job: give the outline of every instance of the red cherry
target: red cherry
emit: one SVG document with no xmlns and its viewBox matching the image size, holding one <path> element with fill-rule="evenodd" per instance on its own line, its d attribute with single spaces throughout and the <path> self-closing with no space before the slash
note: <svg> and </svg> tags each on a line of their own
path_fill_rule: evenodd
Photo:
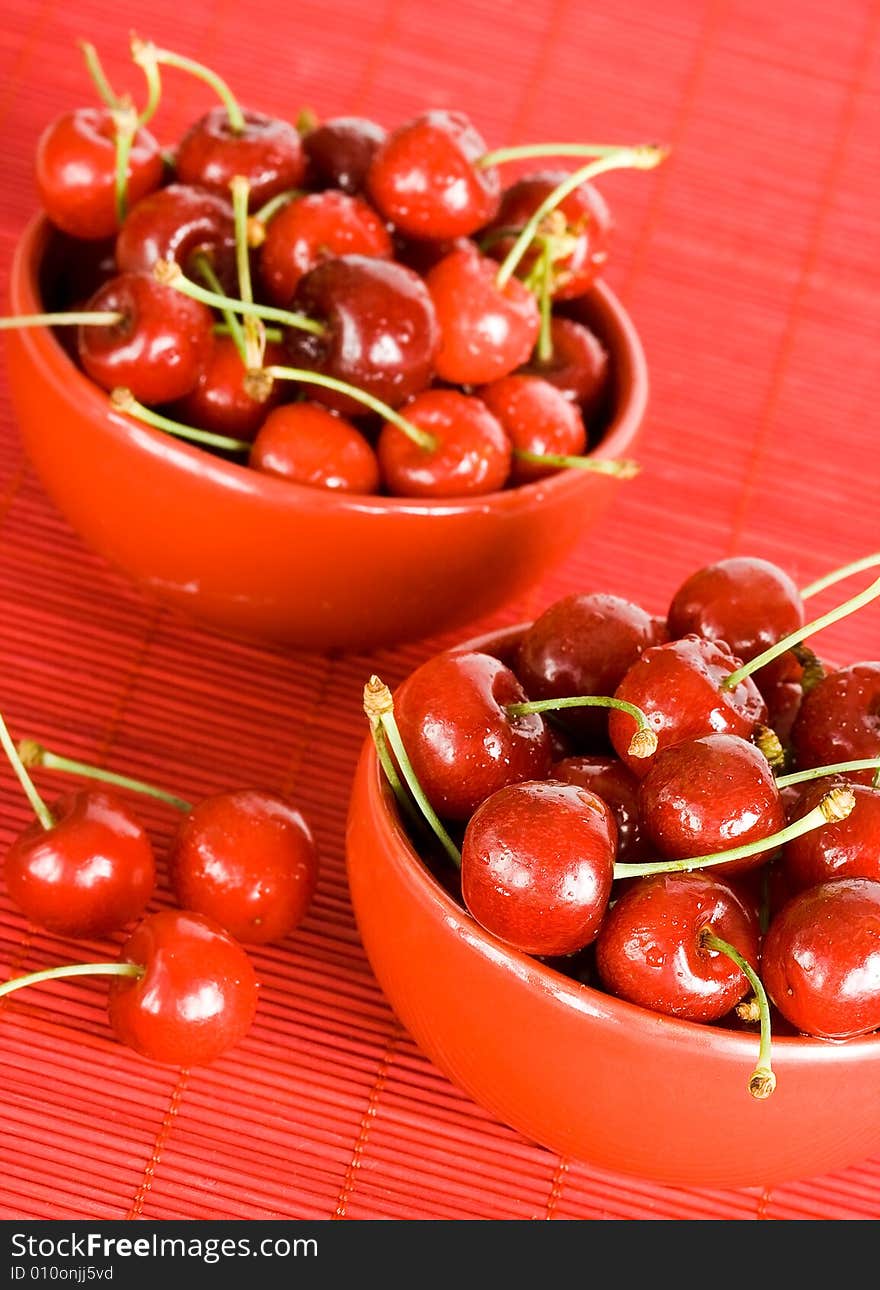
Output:
<svg viewBox="0 0 880 1290">
<path fill-rule="evenodd" d="M 261 284 L 269 301 L 281 307 L 289 305 L 301 277 L 320 263 L 334 256 L 352 254 L 390 259 L 393 249 L 390 236 L 378 215 L 364 200 L 337 190 L 326 190 L 290 201 L 269 220 L 259 255 L 259 275 Z"/>
<path fill-rule="evenodd" d="M 880 880 L 880 788 L 857 783 L 850 785 L 856 799 L 856 806 L 846 818 L 792 840 L 782 850 L 781 863 L 787 882 L 792 893 L 837 877 L 856 877 Z M 832 783 L 843 783 L 842 779 L 831 781 L 824 779 L 803 784 L 796 807 L 790 811 L 790 819 L 800 818 L 816 805 Z"/>
<path fill-rule="evenodd" d="M 146 1058 L 164 1064 L 185 1067 L 208 1064 L 242 1039 L 255 1019 L 259 986 L 246 951 L 217 922 L 190 911 L 168 910 L 152 914 L 141 922 L 121 949 L 120 961 L 144 966 L 141 977 L 114 976 L 109 989 L 108 1011 L 111 1028 L 118 1040 Z"/>
<path fill-rule="evenodd" d="M 89 311 L 116 311 L 124 316 L 117 324 L 80 326 L 78 336 L 78 353 L 86 373 L 106 391 L 125 386 L 142 404 L 155 405 L 175 401 L 192 391 L 209 359 L 213 345 L 213 316 L 206 306 L 144 274 L 120 274 L 100 288 L 86 305 Z"/>
<path fill-rule="evenodd" d="M 170 414 L 180 422 L 230 438 L 246 441 L 253 440 L 272 409 L 280 403 L 284 391 L 277 383 L 273 384 L 266 399 L 261 400 L 253 396 L 245 380 L 247 371 L 232 336 L 215 336 L 210 354 L 193 389 L 173 406 Z M 266 346 L 265 365 L 283 361 L 283 349 L 271 343 Z"/>
<path fill-rule="evenodd" d="M 324 188 L 334 188 L 353 195 L 363 191 L 368 170 L 377 149 L 388 138 L 385 129 L 370 119 L 344 115 L 326 120 L 305 135 L 303 145 L 309 164 L 311 178 Z"/>
<path fill-rule="evenodd" d="M 395 128 L 376 150 L 367 173 L 367 189 L 374 204 L 400 231 L 414 237 L 438 239 L 466 236 L 485 226 L 497 212 L 501 191 L 497 169 L 476 164 L 487 151 L 485 143 L 464 113 L 441 110 L 427 111 Z"/>
<path fill-rule="evenodd" d="M 767 993 L 779 1011 L 800 1033 L 830 1040 L 844 1040 L 880 1029 L 880 880 L 840 877 L 811 887 L 794 896 L 772 919 L 763 943 L 762 976 Z"/>
<path fill-rule="evenodd" d="M 253 111 L 243 112 L 244 128 L 237 132 L 231 124 L 227 107 L 221 106 L 209 111 L 189 128 L 180 142 L 174 159 L 177 176 L 182 183 L 200 186 L 228 197 L 232 179 L 238 175 L 247 179 L 249 186 L 249 208 L 254 211 L 273 197 L 300 184 L 304 176 L 306 163 L 301 138 L 294 126 L 286 121 Z"/>
<path fill-rule="evenodd" d="M 526 373 L 535 375 L 554 385 L 568 399 L 581 407 L 582 414 L 588 424 L 597 413 L 605 396 L 609 378 L 609 355 L 604 345 L 588 327 L 570 318 L 554 315 L 551 319 L 550 328 L 552 352 L 548 359 L 543 360 L 535 353 L 522 370 Z"/>
<path fill-rule="evenodd" d="M 604 800 L 613 810 L 617 827 L 617 844 L 616 861 L 623 863 L 636 863 L 650 859 L 639 816 L 638 781 L 617 757 L 588 756 L 566 756 L 553 762 L 550 773 L 551 778 L 583 787 Z"/>
<path fill-rule="evenodd" d="M 230 291 L 237 286 L 235 254 L 235 233 L 233 209 L 230 198 L 202 188 L 174 182 L 145 197 L 132 207 L 117 234 L 115 256 L 119 271 L 149 273 L 157 262 L 164 260 L 176 262 L 190 278 L 201 281 L 196 257 L 205 256 L 224 288 Z"/>
<path fill-rule="evenodd" d="M 49 810 L 54 823 L 49 829 L 37 818 L 11 843 L 4 861 L 5 880 L 10 898 L 32 922 L 56 934 L 78 938 L 102 937 L 141 916 L 152 894 L 156 876 L 153 849 L 145 831 L 124 801 L 105 789 L 86 789 L 64 795 Z"/>
<path fill-rule="evenodd" d="M 377 449 L 382 475 L 390 494 L 412 497 L 455 497 L 487 494 L 503 488 L 509 477 L 511 464 L 511 445 L 501 425 L 481 400 L 454 390 L 431 389 L 415 396 L 401 410 L 407 421 L 433 438 L 435 446 L 431 448 L 418 443 L 396 424 L 386 421 L 380 432 Z"/>
<path fill-rule="evenodd" d="M 557 388 L 539 377 L 521 374 L 512 374 L 482 387 L 476 392 L 498 419 L 516 451 L 567 456 L 581 456 L 587 449 L 587 437 L 581 413 Z M 519 459 L 514 455 L 512 471 L 512 483 L 524 483 L 555 473 L 557 466 L 545 466 Z"/>
<path fill-rule="evenodd" d="M 754 969 L 758 962 L 758 922 L 732 887 L 717 877 L 698 872 L 656 874 L 630 882 L 614 902 L 596 939 L 596 965 L 603 987 L 613 995 L 659 1013 L 698 1022 L 709 1022 L 727 1015 L 748 992 L 751 985 L 742 970 L 724 953 L 707 948 L 701 939 L 707 929 L 735 948 Z"/>
<path fill-rule="evenodd" d="M 116 197 L 116 123 L 112 112 L 105 108 L 81 108 L 59 116 L 43 131 L 36 145 L 36 183 L 41 204 L 51 222 L 68 234 L 81 239 L 102 239 L 113 235 L 119 226 Z M 160 186 L 163 176 L 163 162 L 160 145 L 150 132 L 141 127 L 134 134 L 128 160 L 126 195 L 129 207 Z"/>
<path fill-rule="evenodd" d="M 523 953 L 554 956 L 571 954 L 594 941 L 606 913 L 611 892 L 617 829 L 612 810 L 600 797 L 577 785 L 546 780 L 513 784 L 494 793 L 478 807 L 465 828 L 461 858 L 462 897 L 470 913 L 481 926 Z"/>
<path fill-rule="evenodd" d="M 880 661 L 854 663 L 831 672 L 804 697 L 791 732 L 792 745 L 798 769 L 807 769 L 846 761 L 880 757 Z M 848 773 L 846 779 L 871 784 L 874 771 Z"/>
<path fill-rule="evenodd" d="M 528 698 L 513 672 L 496 657 L 477 651 L 459 649 L 441 652 L 415 669 L 399 688 L 393 699 L 402 742 L 426 797 L 440 816 L 453 820 L 468 820 L 478 805 L 498 789 L 520 781 L 547 777 L 550 766 L 550 746 L 545 724 L 539 713 L 513 717 L 505 711 L 508 705 L 524 702 Z"/>
<path fill-rule="evenodd" d="M 435 365 L 438 376 L 451 383 L 483 385 L 509 374 L 529 359 L 540 331 L 540 313 L 535 297 L 514 277 L 501 288 L 496 285 L 497 263 L 477 251 L 474 246 L 455 249 L 428 271 L 425 280 L 432 299 L 440 331 L 440 342 Z"/>
<path fill-rule="evenodd" d="M 323 487 L 352 494 L 372 494 L 378 491 L 380 483 L 379 464 L 375 452 L 366 437 L 350 422 L 318 403 L 303 401 L 283 405 L 270 412 L 263 423 L 252 446 L 249 463 L 255 469 L 305 485 Z"/>
</svg>

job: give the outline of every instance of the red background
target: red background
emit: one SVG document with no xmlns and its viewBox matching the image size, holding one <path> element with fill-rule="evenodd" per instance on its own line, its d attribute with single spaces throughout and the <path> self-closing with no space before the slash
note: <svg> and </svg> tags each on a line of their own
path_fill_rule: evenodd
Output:
<svg viewBox="0 0 880 1290">
<path fill-rule="evenodd" d="M 877 3 L 849 0 L 831 12 L 822 0 L 595 0 L 454 0 L 450 3 L 198 0 L 128 5 L 3 0 L 0 10 L 0 273 L 35 203 L 31 161 L 38 133 L 54 114 L 91 98 L 76 39 L 93 40 L 115 85 L 141 89 L 126 59 L 129 28 L 213 66 L 249 105 L 291 117 L 306 103 L 320 115 L 367 114 L 389 126 L 430 105 L 467 111 L 492 145 L 544 140 L 669 141 L 674 153 L 658 172 L 602 177 L 618 226 L 607 278 L 628 305 L 644 340 L 652 377 L 652 401 L 639 450 L 643 474 L 622 488 L 607 521 L 545 585 L 492 621 L 527 619 L 566 590 L 613 590 L 659 612 L 691 569 L 731 553 L 753 553 L 781 562 L 801 583 L 879 546 L 874 448 L 880 380 L 880 48 Z M 334 660 L 230 644 L 154 607 L 88 553 L 50 506 L 23 457 L 4 388 L 0 387 L 0 703 L 16 736 L 32 733 L 58 749 L 154 780 L 189 798 L 247 781 L 288 789 L 313 820 L 324 869 L 311 915 L 295 937 L 254 957 L 265 988 L 257 1025 L 233 1054 L 186 1077 L 141 1061 L 112 1041 L 104 1009 L 106 983 L 85 978 L 21 993 L 0 1007 L 0 1217 L 45 1218 L 775 1219 L 880 1217 L 880 1160 L 764 1193 L 683 1191 L 605 1174 L 538 1148 L 489 1118 L 430 1066 L 397 1024 L 363 957 L 347 896 L 342 842 L 348 783 L 364 730 L 359 695 L 372 670 L 393 684 L 439 642 Z M 6 977 L 82 956 L 83 948 L 29 928 L 0 894 L 0 969 Z M 872 607 L 823 633 L 822 652 L 843 659 L 877 657 L 878 608 Z M 169 140 L 214 100 L 204 86 L 179 74 L 155 124 Z M 0 773 L 0 845 L 31 818 L 13 775 Z M 167 809 L 142 808 L 160 847 L 169 832 Z"/>
</svg>

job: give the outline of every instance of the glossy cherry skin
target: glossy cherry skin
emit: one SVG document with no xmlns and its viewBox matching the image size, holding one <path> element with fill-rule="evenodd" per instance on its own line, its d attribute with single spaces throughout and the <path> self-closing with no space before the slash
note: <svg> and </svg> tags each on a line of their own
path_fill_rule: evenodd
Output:
<svg viewBox="0 0 880 1290">
<path fill-rule="evenodd" d="M 663 858 L 684 859 L 711 854 L 748 844 L 777 833 L 786 825 L 785 809 L 771 768 L 764 754 L 746 739 L 730 734 L 707 734 L 694 739 L 686 739 L 658 751 L 639 787 L 639 814 L 645 834 Z M 768 857 L 765 851 L 755 855 L 717 865 L 715 871 L 726 875 L 760 867 Z"/>
<path fill-rule="evenodd" d="M 621 597 L 605 593 L 571 593 L 550 604 L 526 630 L 518 647 L 514 668 L 528 695 L 534 700 L 574 696 L 612 696 L 625 675 L 644 650 L 657 644 L 654 619 L 639 606 Z M 569 708 L 554 714 L 553 719 L 591 747 L 608 747 L 608 708 Z"/>
<path fill-rule="evenodd" d="M 317 882 L 319 861 L 315 839 L 303 814 L 280 794 L 254 789 L 241 789 L 214 795 L 196 804 L 184 817 L 169 847 L 167 877 L 180 907 L 205 915 L 224 927 L 233 937 L 246 943 L 263 944 L 280 941 L 297 928 L 308 912 Z"/>
<path fill-rule="evenodd" d="M 646 842 L 639 818 L 638 781 L 617 757 L 571 755 L 554 761 L 550 773 L 551 778 L 583 787 L 598 796 L 610 806 L 614 814 L 617 827 L 617 849 L 615 859 L 622 863 L 635 863 L 649 859 Z"/>
<path fill-rule="evenodd" d="M 226 290 L 234 290 L 237 285 L 235 262 L 235 233 L 233 209 L 229 198 L 203 188 L 173 182 L 143 198 L 130 209 L 116 237 L 115 254 L 118 271 L 150 273 L 159 260 L 177 262 L 188 277 L 204 285 L 196 257 L 205 256 Z"/>
<path fill-rule="evenodd" d="M 611 893 L 617 829 L 613 811 L 600 797 L 575 784 L 547 780 L 516 783 L 494 793 L 477 808 L 466 827 L 462 844 L 461 884 L 464 903 L 480 925 L 523 953 L 555 956 L 573 953 L 594 942 L 606 913 Z"/>
<path fill-rule="evenodd" d="M 153 848 L 147 834 L 124 800 L 103 787 L 67 793 L 50 807 L 55 824 L 48 830 L 36 819 L 11 844 L 4 860 L 4 874 L 9 897 L 33 923 L 54 933 L 77 938 L 99 937 L 122 928 L 142 915 L 153 892 L 156 876 Z"/>
<path fill-rule="evenodd" d="M 867 661 L 854 663 L 831 672 L 804 697 L 791 732 L 791 738 L 798 769 L 807 769 L 846 761 L 880 757 L 880 661 Z M 847 775 L 847 779 L 870 784 L 875 772 L 868 770 Z"/>
<path fill-rule="evenodd" d="M 258 260 L 259 279 L 266 299 L 280 307 L 289 305 L 301 277 L 323 261 L 338 255 L 354 254 L 390 259 L 393 250 L 391 238 L 383 222 L 366 201 L 338 190 L 329 190 L 308 194 L 289 202 L 268 221 Z"/>
<path fill-rule="evenodd" d="M 825 825 L 787 843 L 782 850 L 781 861 L 790 889 L 794 892 L 839 877 L 858 877 L 880 880 L 880 788 L 857 783 L 849 786 L 856 797 L 856 806 L 845 819 Z M 792 818 L 800 818 L 815 806 L 834 784 L 844 781 L 824 778 L 804 784 Z"/>
<path fill-rule="evenodd" d="M 578 456 L 586 452 L 587 436 L 580 410 L 553 385 L 539 377 L 521 374 L 512 374 L 477 389 L 478 395 L 498 419 L 513 446 L 512 482 L 519 484 L 529 482 L 555 472 L 559 467 L 555 465 L 541 465 L 517 458 L 516 451 L 544 454 Z"/>
<path fill-rule="evenodd" d="M 787 902 L 771 921 L 765 937 L 762 956 L 762 978 L 766 991 L 778 1010 L 800 1033 L 826 1039 L 843 1040 L 870 1033 L 880 1026 L 880 880 L 842 876 L 804 890 Z"/>
<path fill-rule="evenodd" d="M 675 743 L 713 733 L 736 734 L 748 739 L 767 718 L 766 703 L 751 677 L 747 677 L 730 690 L 723 688 L 723 683 L 741 664 L 724 642 L 713 642 L 692 633 L 644 651 L 626 673 L 615 693 L 616 697 L 634 704 L 645 713 L 658 740 L 658 751 Z M 628 751 L 634 728 L 633 718 L 622 712 L 612 710 L 609 717 L 609 736 L 617 753 L 641 780 L 648 772 L 654 757 L 635 758 Z"/>
<path fill-rule="evenodd" d="M 141 965 L 145 969 L 142 977 L 115 976 L 110 980 L 108 1010 L 111 1029 L 118 1040 L 142 1056 L 165 1065 L 188 1067 L 209 1064 L 242 1039 L 254 1021 L 258 998 L 258 982 L 246 950 L 219 924 L 202 914 L 177 909 L 160 911 L 143 919 L 122 947 L 119 961 Z"/>
<path fill-rule="evenodd" d="M 237 133 L 232 129 L 226 109 L 222 106 L 211 110 L 192 125 L 181 140 L 176 153 L 175 165 L 178 178 L 182 183 L 200 186 L 229 197 L 231 180 L 240 175 L 249 181 L 249 209 L 253 211 L 281 192 L 299 186 L 305 174 L 306 162 L 300 135 L 291 123 L 254 111 L 244 111 L 245 129 Z"/>
<path fill-rule="evenodd" d="M 119 226 L 116 201 L 116 127 L 109 109 L 88 107 L 65 113 L 48 125 L 37 142 L 35 164 L 36 184 L 41 204 L 52 223 L 74 237 L 88 240 L 105 238 L 114 234 Z M 142 127 L 135 132 L 129 156 L 126 197 L 129 208 L 161 184 L 163 176 L 163 162 L 160 145 L 149 131 Z"/>
<path fill-rule="evenodd" d="M 597 412 L 606 394 L 610 372 L 608 351 L 598 336 L 582 323 L 568 317 L 553 315 L 550 326 L 552 350 L 551 358 L 542 361 L 535 352 L 522 370 L 526 373 L 536 375 L 555 386 L 570 401 L 580 406 L 582 414 L 588 425 Z"/>
<path fill-rule="evenodd" d="M 271 410 L 281 402 L 284 392 L 282 384 L 275 381 L 264 400 L 254 397 L 246 385 L 246 369 L 232 337 L 225 335 L 214 336 L 212 348 L 193 389 L 170 408 L 173 417 L 185 424 L 232 438 L 249 441 L 253 440 Z M 284 361 L 281 345 L 268 344 L 264 360 L 267 365 Z"/>
<path fill-rule="evenodd" d="M 663 873 L 634 879 L 625 886 L 609 911 L 595 944 L 597 972 L 604 989 L 617 997 L 659 1013 L 697 1022 L 711 1022 L 727 1015 L 750 990 L 749 979 L 727 954 L 704 947 L 700 938 L 707 929 L 735 948 L 756 971 L 759 959 L 759 935 L 757 919 L 732 886 L 717 876 L 694 871 Z"/>
<path fill-rule="evenodd" d="M 303 401 L 280 406 L 269 413 L 259 431 L 251 449 L 249 464 L 255 469 L 302 484 L 353 494 L 375 494 L 380 488 L 380 470 L 376 453 L 367 439 L 353 424 L 319 403 Z"/>
<path fill-rule="evenodd" d="M 429 389 L 415 396 L 400 411 L 408 421 L 434 438 L 436 447 L 428 448 L 417 443 L 394 423 L 386 422 L 380 431 L 377 450 L 382 476 L 389 493 L 399 496 L 444 498 L 488 494 L 504 487 L 509 478 L 511 465 L 511 444 L 497 419 L 480 399 L 450 389 Z"/>
<path fill-rule="evenodd" d="M 78 350 L 80 361 L 89 377 L 107 391 L 120 386 L 129 389 L 136 399 L 147 406 L 172 402 L 188 394 L 195 386 L 210 357 L 213 345 L 213 316 L 206 306 L 144 274 L 120 274 L 100 288 L 86 305 L 90 311 L 116 311 L 124 316 L 114 325 L 83 325 L 78 328 Z"/>
<path fill-rule="evenodd" d="M 512 372 L 528 360 L 536 343 L 540 327 L 540 315 L 535 297 L 514 277 L 501 288 L 496 285 L 497 264 L 470 245 L 453 251 L 428 271 L 425 280 L 433 302 L 440 331 L 440 342 L 436 357 L 436 373 L 444 380 L 454 384 L 479 385 L 491 382 Z"/>
<path fill-rule="evenodd" d="M 432 377 L 440 336 L 433 304 L 423 281 L 412 271 L 394 262 L 358 255 L 344 255 L 327 260 L 304 275 L 299 282 L 290 307 L 326 324 L 326 334 L 319 337 L 291 328 L 286 335 L 291 364 L 350 383 L 394 408 L 427 386 Z M 307 395 L 347 415 L 364 415 L 365 407 L 350 396 L 316 387 L 308 387 Z"/>
<path fill-rule="evenodd" d="M 605 266 L 613 223 L 610 210 L 604 198 L 594 185 L 586 181 L 568 195 L 544 220 L 538 232 L 551 236 L 562 236 L 574 244 L 555 260 L 552 269 L 552 295 L 555 300 L 575 299 L 588 291 Z M 487 252 L 498 260 L 503 260 L 514 243 L 515 237 L 553 190 L 567 178 L 568 172 L 551 170 L 537 172 L 520 177 L 504 190 L 498 212 L 488 232 L 511 229 L 516 232 L 492 241 Z M 524 255 L 517 272 L 522 275 L 532 267 L 539 251 L 538 242 Z"/>
<path fill-rule="evenodd" d="M 356 116 L 342 116 L 325 120 L 304 136 L 303 145 L 308 161 L 311 181 L 320 187 L 339 189 L 351 195 L 360 193 L 364 188 L 368 170 L 377 149 L 387 139 L 387 131 L 374 121 Z"/>
<path fill-rule="evenodd" d="M 440 239 L 466 236 L 487 225 L 497 211 L 502 189 L 497 169 L 476 164 L 487 151 L 485 143 L 464 113 L 433 109 L 412 119 L 394 129 L 375 152 L 367 174 L 367 191 L 376 208 L 403 233 L 419 238 Z"/>
<path fill-rule="evenodd" d="M 505 710 L 508 705 L 525 702 L 528 698 L 513 672 L 496 657 L 475 650 L 455 649 L 437 654 L 414 670 L 398 689 L 393 699 L 401 738 L 419 783 L 437 814 L 448 820 L 466 821 L 482 801 L 501 788 L 520 781 L 547 778 L 551 762 L 550 743 L 544 721 L 538 713 L 512 717 Z"/>
</svg>

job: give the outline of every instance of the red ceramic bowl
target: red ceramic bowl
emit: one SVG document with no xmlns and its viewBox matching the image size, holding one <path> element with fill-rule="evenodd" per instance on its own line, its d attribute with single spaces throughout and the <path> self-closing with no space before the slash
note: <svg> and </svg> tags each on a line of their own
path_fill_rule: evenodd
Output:
<svg viewBox="0 0 880 1290">
<path fill-rule="evenodd" d="M 409 842 L 368 739 L 359 760 L 348 817 L 347 862 L 352 901 L 363 943 L 377 978 L 399 1018 L 434 1064 L 488 1111 L 535 1142 L 591 1165 L 672 1185 L 714 1188 L 764 1187 L 840 1169 L 880 1150 L 880 1036 L 840 1043 L 792 1037 L 774 1038 L 771 1060 L 779 1083 L 768 1100 L 756 1102 L 745 1088 L 757 1056 L 757 1036 L 663 1017 L 588 987 L 503 944 L 480 927 L 431 874 Z M 504 657 L 519 628 L 470 643 Z"/>
<path fill-rule="evenodd" d="M 151 594 L 217 629 L 248 638 L 312 649 L 364 649 L 420 637 L 474 621 L 522 593 L 565 555 L 597 521 L 619 481 L 573 468 L 534 484 L 470 500 L 430 503 L 380 497 L 346 497 L 295 485 L 223 459 L 111 411 L 106 395 L 83 376 L 49 329 L 8 330 L 9 384 L 24 444 L 48 494 L 89 546 Z M 625 311 L 607 287 L 597 286 L 585 303 L 585 316 L 607 346 L 615 379 L 610 424 L 594 455 L 605 458 L 630 456 L 647 398 L 646 366 L 638 337 Z M 43 218 L 35 219 L 19 242 L 11 269 L 11 313 L 41 311 L 40 274 L 52 230 Z"/>
</svg>

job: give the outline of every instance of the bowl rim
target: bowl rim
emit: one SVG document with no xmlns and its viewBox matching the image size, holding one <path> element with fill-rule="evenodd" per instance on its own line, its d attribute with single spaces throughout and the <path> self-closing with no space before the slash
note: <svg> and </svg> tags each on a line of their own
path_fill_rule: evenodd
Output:
<svg viewBox="0 0 880 1290">
<path fill-rule="evenodd" d="M 106 393 L 91 381 L 66 352 L 50 327 L 10 329 L 67 401 L 76 400 L 85 414 L 109 427 L 137 452 L 160 450 L 165 461 L 188 472 L 207 468 L 212 479 L 236 491 L 259 495 L 278 504 L 293 504 L 299 509 L 327 510 L 332 509 L 378 514 L 459 515 L 475 514 L 489 510 L 505 514 L 577 490 L 590 478 L 614 479 L 575 468 L 563 469 L 537 480 L 469 498 L 423 499 L 347 493 L 318 489 L 259 472 L 244 464 L 207 453 L 202 447 L 117 412 L 110 405 Z M 601 280 L 591 289 L 613 341 L 606 342 L 612 350 L 625 351 L 631 368 L 628 385 L 608 429 L 590 455 L 600 460 L 622 456 L 639 430 L 648 401 L 648 371 L 644 350 L 634 323 L 615 293 Z M 50 238 L 58 231 L 40 210 L 28 221 L 15 246 L 10 269 L 8 292 L 12 314 L 40 312 L 43 307 L 38 278 L 41 259 Z"/>
<path fill-rule="evenodd" d="M 490 933 L 450 895 L 432 873 L 409 838 L 380 765 L 371 735 L 367 735 L 363 744 L 368 790 L 382 807 L 378 817 L 387 827 L 389 837 L 407 863 L 398 865 L 423 901 L 438 903 L 443 920 L 497 960 L 500 954 L 508 957 L 520 978 L 543 977 L 553 984 L 552 997 L 581 1013 L 584 998 L 591 1002 L 590 1015 L 611 1024 L 631 1025 L 635 1022 L 672 1041 L 678 1039 L 692 1047 L 711 1040 L 744 1062 L 754 1059 L 758 1033 L 734 1031 L 719 1023 L 700 1023 L 659 1013 L 622 999 L 562 973 L 539 958 L 525 954 Z M 804 1035 L 772 1035 L 772 1052 L 788 1060 L 829 1064 L 850 1062 L 864 1050 L 880 1061 L 880 1030 L 843 1041 L 832 1041 Z M 495 649 L 514 642 L 531 623 L 522 622 L 480 634 L 448 649 Z"/>
</svg>

